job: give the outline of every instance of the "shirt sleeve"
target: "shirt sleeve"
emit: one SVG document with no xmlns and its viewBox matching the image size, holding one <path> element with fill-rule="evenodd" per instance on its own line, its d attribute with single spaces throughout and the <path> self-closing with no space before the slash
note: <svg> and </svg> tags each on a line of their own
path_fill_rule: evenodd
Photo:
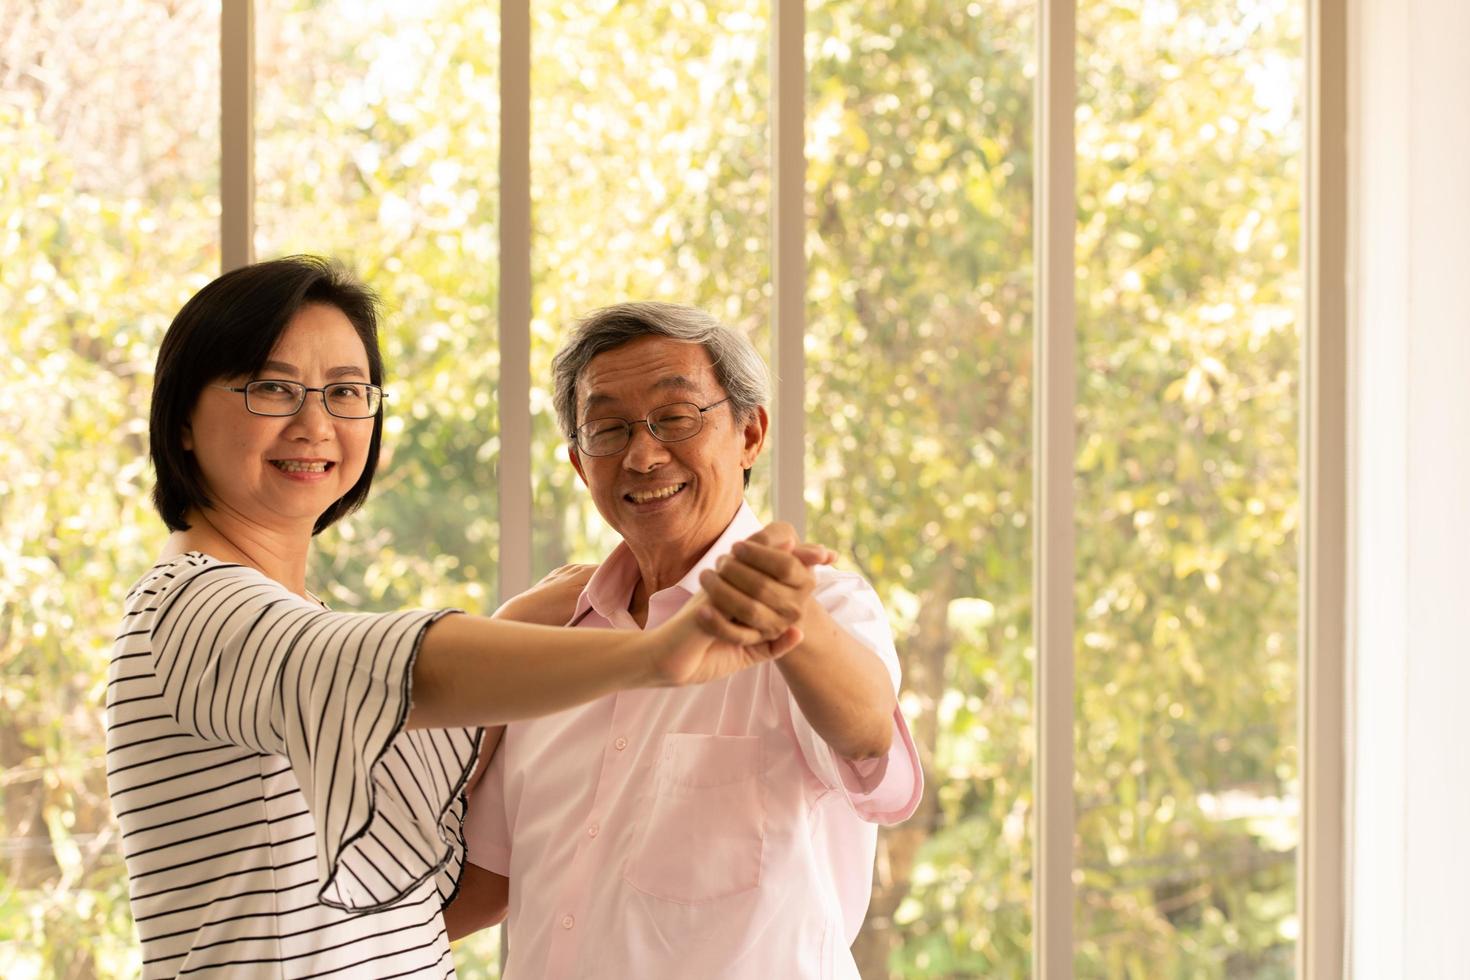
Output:
<svg viewBox="0 0 1470 980">
<path fill-rule="evenodd" d="M 887 825 L 901 822 L 915 811 L 923 792 L 922 767 L 907 723 L 898 707 L 894 708 L 892 738 L 887 754 L 871 760 L 850 760 L 837 754 L 811 726 L 783 680 L 781 684 L 798 744 L 809 770 L 828 789 L 843 794 L 852 810 L 865 821 Z M 896 693 L 900 682 L 900 668 L 887 616 L 875 591 L 861 576 L 848 572 L 820 569 L 815 597 L 834 620 L 884 663 Z"/>
<path fill-rule="evenodd" d="M 465 826 L 465 839 L 469 862 L 487 870 L 508 877 L 510 873 L 511 842 L 505 804 L 505 777 L 506 739 L 512 731 L 507 725 L 507 731 L 483 776 L 471 795 Z"/>
<path fill-rule="evenodd" d="M 186 568 L 158 589 L 151 631 L 155 676 L 168 711 L 184 729 L 200 737 L 286 758 L 313 818 L 320 903 L 351 912 L 377 911 L 392 905 L 431 876 L 446 903 L 456 891 L 463 860 L 463 789 L 475 763 L 481 729 L 404 729 L 411 702 L 412 669 L 425 628 L 448 611 L 354 614 L 324 611 L 257 572 L 240 566 L 210 562 Z"/>
</svg>

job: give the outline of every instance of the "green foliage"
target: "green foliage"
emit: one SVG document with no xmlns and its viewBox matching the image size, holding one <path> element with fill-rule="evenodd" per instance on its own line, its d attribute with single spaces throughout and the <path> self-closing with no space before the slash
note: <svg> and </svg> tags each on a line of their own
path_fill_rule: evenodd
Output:
<svg viewBox="0 0 1470 980">
<path fill-rule="evenodd" d="M 498 455 L 497 240 L 498 77 L 494 58 L 499 16 L 482 4 L 437 2 L 411 5 L 306 4 L 261 8 L 258 26 L 257 253 L 262 257 L 299 252 L 325 253 L 342 258 L 379 291 L 384 302 L 383 348 L 391 373 L 383 459 L 371 499 L 361 512 L 323 537 L 311 573 L 341 609 L 443 604 L 483 612 L 495 606 L 498 517 L 494 467 Z"/>
<path fill-rule="evenodd" d="M 1027 969 L 1030 927 L 1031 683 L 1030 627 L 1031 171 L 1031 8 L 1021 3 L 988 4 L 973 17 L 954 4 L 910 2 L 891 8 L 854 4 L 823 5 L 808 24 L 814 50 L 809 67 L 811 262 L 807 310 L 812 381 L 808 393 L 808 534 L 850 555 L 883 596 L 893 616 L 905 671 L 904 704 L 923 752 L 929 790 L 915 818 L 883 835 L 880 873 L 858 956 L 865 976 L 881 976 L 885 961 L 898 974 L 929 977 L 1022 975 Z"/>
<path fill-rule="evenodd" d="M 1288 2 L 1117 0 L 1081 7 L 1078 32 L 1077 971 L 1085 977 L 1285 977 L 1294 941 L 1297 445 L 1302 12 Z M 929 790 L 915 820 L 884 832 L 870 918 L 856 949 L 864 977 L 1018 977 L 1030 970 L 1034 726 L 1031 635 L 1032 155 L 1035 12 L 1025 1 L 841 3 L 808 11 L 808 278 L 807 493 L 809 532 L 873 580 L 891 613 L 905 668 L 904 706 L 922 749 Z M 146 412 L 152 357 L 170 315 L 218 269 L 215 19 L 203 4 L 47 0 L 17 14 L 0 72 L 26 81 L 0 99 L 0 384 L 0 703 L 0 861 L 0 973 L 129 977 L 139 969 L 117 845 L 104 794 L 100 709 L 114 610 L 163 537 L 147 503 Z M 391 393 L 384 465 L 369 506 L 319 539 L 310 578 L 341 609 L 444 604 L 485 611 L 496 598 L 498 14 L 474 0 L 258 5 L 257 251 L 336 253 L 383 293 Z M 561 333 L 574 315 L 628 297 L 693 302 L 768 343 L 770 185 L 766 6 L 743 0 L 645 5 L 551 1 L 533 6 L 533 455 L 536 570 L 602 555 L 612 541 L 564 458 L 545 381 Z M 464 976 L 499 976 L 493 933 L 456 945 Z M 78 53 L 103 36 L 111 73 L 96 78 Z"/>
<path fill-rule="evenodd" d="M 1082 69 L 1079 96 L 1079 373 L 1078 622 L 1079 973 L 1098 976 L 1271 976 L 1290 969 L 1294 935 L 1295 749 L 1298 309 L 1301 301 L 1299 241 L 1301 9 L 1255 3 L 1242 10 L 1198 2 L 1173 6 L 1094 4 L 1079 23 Z"/>
<path fill-rule="evenodd" d="M 549 384 L 551 359 L 573 318 L 624 299 L 655 299 L 699 306 L 749 334 L 759 347 L 768 344 L 769 248 L 768 25 L 756 5 L 744 0 L 642 4 L 536 3 L 533 8 L 531 173 L 534 223 L 532 324 L 534 559 L 537 575 L 568 561 L 598 561 L 615 543 L 565 458 L 565 437 L 556 431 Z M 751 499 L 758 507 L 769 483 L 766 468 L 756 467 Z"/>
<path fill-rule="evenodd" d="M 208 86 L 184 87 L 168 101 L 177 114 L 163 131 L 142 107 L 178 82 L 157 76 L 163 52 L 190 65 L 207 56 L 209 45 L 196 9 L 168 14 L 145 4 L 37 4 L 5 11 L 6 45 L 0 49 L 0 75 L 18 82 L 0 96 L 0 309 L 5 311 L 0 363 L 0 594 L 0 822 L 5 834 L 0 867 L 0 971 L 9 976 L 134 976 L 139 967 L 116 836 L 105 794 L 101 703 L 116 611 L 130 582 L 151 563 L 164 535 L 147 505 L 146 420 L 152 358 L 172 312 L 219 268 L 212 209 L 218 192 L 210 162 L 218 142 Z M 105 79 L 87 69 L 102 35 L 118 53 Z M 157 166 L 129 166 L 147 156 Z"/>
</svg>

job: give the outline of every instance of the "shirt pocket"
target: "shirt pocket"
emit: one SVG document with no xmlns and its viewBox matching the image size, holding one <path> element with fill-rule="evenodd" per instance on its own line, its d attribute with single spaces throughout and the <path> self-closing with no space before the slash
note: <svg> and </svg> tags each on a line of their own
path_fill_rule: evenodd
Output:
<svg viewBox="0 0 1470 980">
<path fill-rule="evenodd" d="M 665 735 L 655 772 L 652 798 L 642 832 L 625 868 L 624 878 L 630 886 L 649 896 L 687 905 L 702 904 L 757 889 L 761 877 L 765 832 L 765 807 L 761 742 L 759 736 L 727 736 L 673 733 Z"/>
</svg>

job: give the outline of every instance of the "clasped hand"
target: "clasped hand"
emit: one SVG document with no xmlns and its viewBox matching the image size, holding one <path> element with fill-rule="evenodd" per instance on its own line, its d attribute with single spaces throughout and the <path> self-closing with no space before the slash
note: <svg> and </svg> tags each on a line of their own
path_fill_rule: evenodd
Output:
<svg viewBox="0 0 1470 980">
<path fill-rule="evenodd" d="M 662 686 L 705 682 L 784 655 L 803 641 L 802 625 L 815 585 L 814 566 L 835 562 L 836 554 L 823 546 L 802 543 L 791 524 L 776 521 L 735 546 L 699 577 L 703 589 L 665 626 L 639 638 L 647 646 L 649 673 L 644 683 Z M 495 617 L 547 625 L 564 625 L 596 566 L 572 564 L 553 571 L 533 588 L 502 605 Z"/>
<path fill-rule="evenodd" d="M 717 639 L 743 645 L 774 641 L 792 629 L 800 631 L 816 583 L 814 566 L 835 562 L 836 554 L 825 547 L 802 542 L 791 525 L 777 520 L 749 538 L 734 544 L 730 552 L 716 561 L 715 568 L 701 573 L 700 583 L 708 597 L 708 604 L 699 611 L 699 625 Z"/>
<path fill-rule="evenodd" d="M 811 567 L 835 561 L 835 553 L 823 547 L 802 544 L 789 524 L 777 522 L 735 546 L 731 554 L 717 561 L 717 569 L 702 572 L 700 580 L 703 590 L 651 636 L 650 683 L 656 686 L 686 685 L 706 682 L 785 655 L 803 642 L 801 623 L 816 582 Z"/>
</svg>

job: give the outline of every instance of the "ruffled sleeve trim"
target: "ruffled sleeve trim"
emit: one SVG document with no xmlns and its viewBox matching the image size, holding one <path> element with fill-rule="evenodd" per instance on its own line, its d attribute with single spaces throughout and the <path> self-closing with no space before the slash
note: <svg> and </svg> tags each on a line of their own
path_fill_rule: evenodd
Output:
<svg viewBox="0 0 1470 980">
<path fill-rule="evenodd" d="M 394 647 L 383 660 L 383 669 L 369 674 L 369 683 L 381 686 L 387 698 L 379 715 L 393 719 L 386 727 L 365 714 L 345 719 L 339 752 L 316 752 L 317 783 L 348 817 L 337 826 L 318 821 L 319 902 L 327 906 L 353 912 L 372 912 L 394 905 L 433 877 L 443 905 L 457 894 L 464 861 L 463 823 L 466 806 L 465 788 L 476 764 L 483 729 L 405 729 L 412 698 L 412 672 L 426 629 L 450 610 L 431 613 L 395 614 L 404 620 L 385 637 Z"/>
</svg>

